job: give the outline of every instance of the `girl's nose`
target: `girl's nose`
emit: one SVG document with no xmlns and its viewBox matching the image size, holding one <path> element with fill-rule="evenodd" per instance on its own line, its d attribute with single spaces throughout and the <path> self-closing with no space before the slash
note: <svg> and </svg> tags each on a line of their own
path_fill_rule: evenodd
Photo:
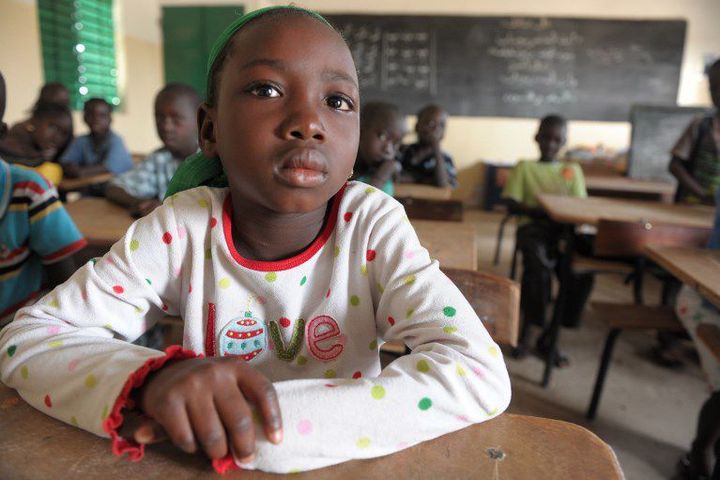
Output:
<svg viewBox="0 0 720 480">
<path fill-rule="evenodd" d="M 312 140 L 324 142 L 326 131 L 320 116 L 319 107 L 315 107 L 307 102 L 299 102 L 287 118 L 282 127 L 282 137 L 287 140 Z"/>
</svg>

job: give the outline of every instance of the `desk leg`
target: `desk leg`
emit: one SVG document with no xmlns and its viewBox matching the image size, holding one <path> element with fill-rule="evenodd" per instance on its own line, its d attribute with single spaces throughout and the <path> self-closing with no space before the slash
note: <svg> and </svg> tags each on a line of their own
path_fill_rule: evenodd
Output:
<svg viewBox="0 0 720 480">
<path fill-rule="evenodd" d="M 550 340 L 549 351 L 546 359 L 542 382 L 541 384 L 544 388 L 548 386 L 555 363 L 557 352 L 557 346 L 565 305 L 570 283 L 572 280 L 572 260 L 574 252 L 574 225 L 563 225 L 563 232 L 562 237 L 565 241 L 565 250 L 560 257 L 560 262 L 559 289 L 548 334 Z"/>
</svg>

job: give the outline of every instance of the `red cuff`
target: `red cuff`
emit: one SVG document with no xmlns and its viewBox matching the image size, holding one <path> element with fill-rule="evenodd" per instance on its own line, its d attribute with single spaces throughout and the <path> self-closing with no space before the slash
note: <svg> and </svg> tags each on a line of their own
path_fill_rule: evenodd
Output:
<svg viewBox="0 0 720 480">
<path fill-rule="evenodd" d="M 220 459 L 216 459 L 212 460 L 212 465 L 214 469 L 217 473 L 222 474 L 227 473 L 225 472 L 236 470 L 240 468 L 235 462 L 232 453 L 230 453 L 224 457 Z"/>
<path fill-rule="evenodd" d="M 103 430 L 111 435 L 112 443 L 112 453 L 121 456 L 126 452 L 130 461 L 140 461 L 144 455 L 144 445 L 139 444 L 132 439 L 121 438 L 117 431 L 123 422 L 122 410 L 126 407 L 132 407 L 132 401 L 129 397 L 133 390 L 143 385 L 148 374 L 159 369 L 170 360 L 194 358 L 202 356 L 190 350 L 185 350 L 179 345 L 172 345 L 165 350 L 165 356 L 148 359 L 140 368 L 130 374 L 114 404 L 112 410 L 103 423 Z"/>
</svg>

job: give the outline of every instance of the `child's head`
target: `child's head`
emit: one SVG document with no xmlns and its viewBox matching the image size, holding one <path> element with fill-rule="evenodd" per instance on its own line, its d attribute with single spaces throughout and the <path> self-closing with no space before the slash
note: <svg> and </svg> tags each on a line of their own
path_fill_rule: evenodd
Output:
<svg viewBox="0 0 720 480">
<path fill-rule="evenodd" d="M 709 67 L 708 72 L 709 87 L 712 100 L 713 104 L 716 108 L 720 109 L 720 59 L 718 59 Z"/>
<path fill-rule="evenodd" d="M 1 71 L 0 73 L 0 139 L 4 136 L 7 131 L 7 124 L 3 121 L 6 104 L 6 90 L 5 81 Z"/>
<path fill-rule="evenodd" d="M 68 90 L 62 83 L 56 82 L 50 82 L 42 86 L 36 105 L 43 103 L 47 104 L 48 103 L 59 105 L 69 108 L 70 104 L 70 95 Z"/>
<path fill-rule="evenodd" d="M 169 83 L 157 94 L 154 105 L 156 130 L 165 148 L 171 152 L 175 157 L 185 157 L 195 152 L 198 146 L 197 115 L 197 110 L 200 103 L 200 97 L 196 90 L 187 85 L 178 83 Z"/>
<path fill-rule="evenodd" d="M 541 119 L 539 127 L 535 139 L 539 147 L 541 155 L 541 161 L 548 162 L 556 160 L 560 149 L 565 145 L 567 130 L 567 121 L 562 117 L 558 115 L 548 115 Z"/>
<path fill-rule="evenodd" d="M 417 115 L 417 122 L 415 128 L 417 135 L 418 143 L 425 145 L 432 145 L 439 144 L 444 137 L 447 118 L 447 114 L 445 110 L 438 105 L 431 104 L 420 110 Z"/>
<path fill-rule="evenodd" d="M 357 151 L 359 132 L 359 92 L 356 70 L 349 49 L 340 35 L 320 17 L 313 13 L 291 6 L 252 13 L 236 22 L 224 32 L 211 52 L 207 102 L 199 110 L 200 142 L 204 157 L 220 159 L 233 195 L 233 200 L 275 213 L 301 213 L 318 210 L 342 187 L 351 171 Z"/>
<path fill-rule="evenodd" d="M 57 104 L 49 103 L 38 103 L 33 110 L 31 120 L 31 137 L 34 144 L 39 150 L 45 150 L 58 149 L 64 146 L 67 142 L 72 134 L 72 118 L 68 108 Z"/>
<path fill-rule="evenodd" d="M 103 137 L 108 133 L 112 119 L 111 115 L 112 107 L 108 102 L 101 98 L 91 98 L 84 103 L 84 120 L 90 130 L 91 135 L 95 137 Z"/>
<path fill-rule="evenodd" d="M 396 106 L 388 103 L 380 102 L 370 102 L 363 107 L 361 115 L 360 140 L 358 155 L 358 160 L 368 167 L 372 167 L 388 160 L 394 159 L 400 144 L 406 132 L 404 118 Z"/>
</svg>

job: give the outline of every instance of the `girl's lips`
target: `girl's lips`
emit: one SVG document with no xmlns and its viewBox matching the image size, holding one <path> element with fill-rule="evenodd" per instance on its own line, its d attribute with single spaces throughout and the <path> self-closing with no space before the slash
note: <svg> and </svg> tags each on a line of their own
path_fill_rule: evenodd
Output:
<svg viewBox="0 0 720 480">
<path fill-rule="evenodd" d="M 311 188 L 319 186 L 326 181 L 328 176 L 327 165 L 325 158 L 317 149 L 307 148 L 296 148 L 287 153 L 276 166 L 274 170 L 275 175 L 281 182 L 293 187 L 306 188 Z"/>
</svg>

